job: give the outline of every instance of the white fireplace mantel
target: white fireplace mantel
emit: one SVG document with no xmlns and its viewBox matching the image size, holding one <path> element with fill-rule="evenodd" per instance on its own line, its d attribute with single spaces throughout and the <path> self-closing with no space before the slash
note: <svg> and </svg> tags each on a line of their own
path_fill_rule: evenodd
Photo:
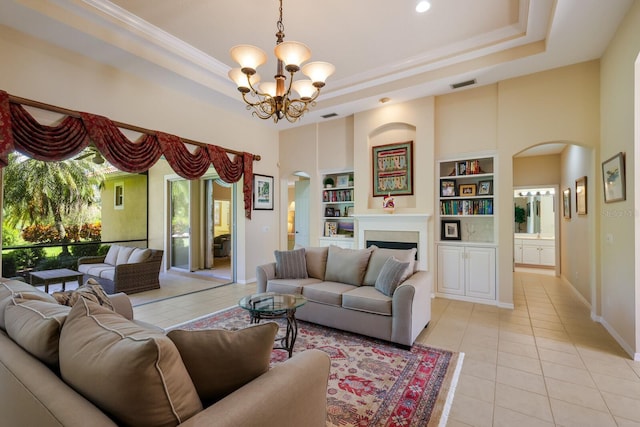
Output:
<svg viewBox="0 0 640 427">
<path fill-rule="evenodd" d="M 365 239 L 365 232 L 369 230 L 374 231 L 407 231 L 418 232 L 418 250 L 417 250 L 419 266 L 419 270 L 428 270 L 427 258 L 428 226 L 430 215 L 426 214 L 419 214 L 403 213 L 393 214 L 386 213 L 382 214 L 358 214 L 354 216 L 357 222 L 358 244 L 358 248 L 364 248 L 366 244 Z"/>
</svg>

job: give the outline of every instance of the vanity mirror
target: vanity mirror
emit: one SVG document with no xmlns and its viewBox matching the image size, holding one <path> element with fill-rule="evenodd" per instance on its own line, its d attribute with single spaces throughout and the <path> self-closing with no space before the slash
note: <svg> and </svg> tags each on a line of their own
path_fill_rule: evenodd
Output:
<svg viewBox="0 0 640 427">
<path fill-rule="evenodd" d="M 555 235 L 555 214 L 554 212 L 555 188 L 523 188 L 514 190 L 514 233 L 521 233 L 543 235 L 551 237 Z"/>
</svg>

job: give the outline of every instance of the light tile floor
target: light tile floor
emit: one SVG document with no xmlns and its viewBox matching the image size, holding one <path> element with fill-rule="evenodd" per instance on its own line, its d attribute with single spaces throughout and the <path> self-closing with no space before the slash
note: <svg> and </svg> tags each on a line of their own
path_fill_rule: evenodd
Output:
<svg viewBox="0 0 640 427">
<path fill-rule="evenodd" d="M 432 302 L 432 321 L 416 340 L 420 343 L 465 353 L 463 367 L 447 425 L 451 427 L 470 426 L 583 426 L 640 426 L 640 362 L 633 362 L 601 325 L 591 320 L 589 311 L 559 279 L 551 276 L 517 272 L 514 276 L 514 310 L 501 309 L 491 306 L 436 298 Z M 234 305 L 242 296 L 255 292 L 255 284 L 232 284 L 134 307 L 134 317 L 166 328 Z M 186 278 L 170 277 L 165 279 L 180 285 Z"/>
</svg>

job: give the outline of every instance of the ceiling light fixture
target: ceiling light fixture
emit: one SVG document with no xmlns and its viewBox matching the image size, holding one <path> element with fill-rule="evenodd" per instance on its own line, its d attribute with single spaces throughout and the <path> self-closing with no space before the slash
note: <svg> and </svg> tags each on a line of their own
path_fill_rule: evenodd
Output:
<svg viewBox="0 0 640 427">
<path fill-rule="evenodd" d="M 325 86 L 325 80 L 336 70 L 332 64 L 325 62 L 311 62 L 301 67 L 301 64 L 311 57 L 311 50 L 303 43 L 291 41 L 284 42 L 284 33 L 282 0 L 280 0 L 279 18 L 277 22 L 276 45 L 274 51 L 277 58 L 277 69 L 274 82 L 264 82 L 259 84 L 260 78 L 256 71 L 257 67 L 265 63 L 267 59 L 266 53 L 259 48 L 249 45 L 238 45 L 231 48 L 230 54 L 233 59 L 240 64 L 240 68 L 231 69 L 228 76 L 236 83 L 248 110 L 253 109 L 253 114 L 262 119 L 273 118 L 275 123 L 284 118 L 293 123 L 308 111 L 309 106 L 315 106 L 321 88 Z M 293 81 L 295 73 L 301 70 L 309 79 Z M 293 98 L 292 89 L 299 94 L 299 98 Z M 289 74 L 289 81 L 285 73 L 285 69 Z"/>
<path fill-rule="evenodd" d="M 416 12 L 421 13 L 423 13 L 427 11 L 431 8 L 431 5 L 429 1 L 425 0 L 419 0 L 416 6 Z"/>
</svg>

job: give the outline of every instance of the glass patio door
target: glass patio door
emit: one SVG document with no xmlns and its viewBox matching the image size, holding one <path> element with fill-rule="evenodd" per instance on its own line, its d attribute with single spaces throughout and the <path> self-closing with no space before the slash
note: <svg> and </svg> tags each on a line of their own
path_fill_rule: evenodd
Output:
<svg viewBox="0 0 640 427">
<path fill-rule="evenodd" d="M 177 268 L 186 270 L 190 270 L 190 261 L 189 257 L 190 251 L 190 185 L 188 180 L 175 180 L 169 182 L 170 202 L 170 231 L 171 235 L 170 256 L 170 268 Z"/>
</svg>

